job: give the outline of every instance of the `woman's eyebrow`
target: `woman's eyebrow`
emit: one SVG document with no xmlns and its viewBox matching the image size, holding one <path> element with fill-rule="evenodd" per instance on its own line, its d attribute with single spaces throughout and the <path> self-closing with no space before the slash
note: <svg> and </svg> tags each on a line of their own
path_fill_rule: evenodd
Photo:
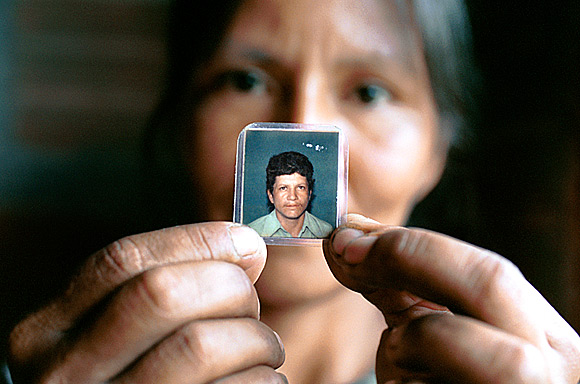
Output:
<svg viewBox="0 0 580 384">
<path fill-rule="evenodd" d="M 411 75 L 416 73 L 416 68 L 413 62 L 410 58 L 402 58 L 401 55 L 394 55 L 375 52 L 369 54 L 356 56 L 339 58 L 336 62 L 336 68 L 363 68 L 379 72 L 387 70 L 402 74 L 406 74 Z"/>
<path fill-rule="evenodd" d="M 239 54 L 243 57 L 251 60 L 256 62 L 265 63 L 271 63 L 275 61 L 275 60 L 272 55 L 269 54 L 261 50 L 253 48 L 249 48 L 251 49 L 246 49 L 242 50 Z"/>
<path fill-rule="evenodd" d="M 417 66 L 410 57 L 400 57 L 400 55 L 386 55 L 379 53 L 371 53 L 371 54 L 354 57 L 343 58 L 338 60 L 335 67 L 337 71 L 347 71 L 356 70 L 369 71 L 371 75 L 379 76 L 379 78 L 389 79 L 390 84 L 395 84 L 401 94 L 413 96 L 417 94 L 417 81 L 419 73 Z"/>
<path fill-rule="evenodd" d="M 233 41 L 229 41 L 224 50 L 225 54 L 223 55 L 226 57 L 236 58 L 240 58 L 248 60 L 254 62 L 262 64 L 269 64 L 274 63 L 277 61 L 272 54 L 269 53 L 262 49 L 250 46 L 246 46 L 240 43 Z"/>
</svg>

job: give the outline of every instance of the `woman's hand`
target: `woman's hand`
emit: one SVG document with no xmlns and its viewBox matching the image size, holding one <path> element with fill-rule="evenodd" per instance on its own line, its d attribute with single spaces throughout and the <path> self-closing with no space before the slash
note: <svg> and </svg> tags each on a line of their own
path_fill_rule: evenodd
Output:
<svg viewBox="0 0 580 384">
<path fill-rule="evenodd" d="M 285 378 L 274 371 L 284 361 L 284 351 L 277 335 L 259 320 L 259 302 L 253 285 L 264 267 L 267 249 L 261 238 L 250 228 L 229 223 L 205 223 L 168 229 L 126 238 L 114 243 L 90 257 L 70 284 L 66 292 L 19 324 L 12 333 L 10 341 L 10 368 L 15 383 L 158 383 L 257 382 L 284 382 Z"/>
<path fill-rule="evenodd" d="M 527 281 L 513 264 L 496 254 L 439 234 L 423 230 L 387 226 L 356 215 L 351 215 L 347 225 L 337 230 L 331 240 L 325 242 L 325 254 L 331 270 L 344 285 L 361 293 L 382 311 L 389 326 L 383 335 L 377 356 L 377 375 L 379 383 L 394 382 L 521 383 L 577 383 L 580 378 L 580 340 L 577 334 Z"/>
</svg>

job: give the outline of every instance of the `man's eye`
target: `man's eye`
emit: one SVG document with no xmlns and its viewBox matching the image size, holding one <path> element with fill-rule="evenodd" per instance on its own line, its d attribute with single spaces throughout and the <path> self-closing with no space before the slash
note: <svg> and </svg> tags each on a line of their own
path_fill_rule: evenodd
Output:
<svg viewBox="0 0 580 384">
<path fill-rule="evenodd" d="M 259 73 L 243 70 L 234 70 L 236 71 L 231 71 L 225 74 L 223 79 L 225 84 L 231 87 L 235 90 L 241 92 L 245 92 L 260 91 L 265 88 L 265 83 Z"/>
<path fill-rule="evenodd" d="M 392 100 L 392 94 L 387 90 L 383 87 L 375 84 L 364 84 L 357 87 L 354 91 L 354 95 L 358 101 L 364 104 L 370 105 L 374 105 L 380 102 L 387 102 Z"/>
</svg>

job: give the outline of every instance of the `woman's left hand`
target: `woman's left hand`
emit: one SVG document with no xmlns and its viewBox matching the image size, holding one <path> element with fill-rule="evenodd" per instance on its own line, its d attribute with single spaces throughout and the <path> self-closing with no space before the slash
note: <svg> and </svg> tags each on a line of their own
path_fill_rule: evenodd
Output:
<svg viewBox="0 0 580 384">
<path fill-rule="evenodd" d="M 496 383 L 577 383 L 580 378 L 580 337 L 523 276 L 511 262 L 496 254 L 443 235 L 419 229 L 409 229 L 384 225 L 357 215 L 350 215 L 347 224 L 336 231 L 330 240 L 324 242 L 324 251 L 330 268 L 342 284 L 361 293 L 382 311 L 389 327 L 384 333 L 379 347 L 376 370 L 379 383 L 419 382 Z"/>
</svg>

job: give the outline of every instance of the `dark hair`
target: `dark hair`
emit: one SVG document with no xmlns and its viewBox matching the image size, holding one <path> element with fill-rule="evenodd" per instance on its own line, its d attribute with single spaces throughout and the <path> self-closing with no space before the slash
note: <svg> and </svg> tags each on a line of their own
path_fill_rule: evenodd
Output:
<svg viewBox="0 0 580 384">
<path fill-rule="evenodd" d="M 315 179 L 313 177 L 314 170 L 312 165 L 307 156 L 297 152 L 289 151 L 271 157 L 266 168 L 266 186 L 268 191 L 273 192 L 273 186 L 277 176 L 284 175 L 289 175 L 297 173 L 306 178 L 307 180 L 309 191 L 313 191 Z"/>
<path fill-rule="evenodd" d="M 479 109 L 477 100 L 481 85 L 481 80 L 475 62 L 470 20 L 468 10 L 464 0 L 413 0 L 413 15 L 420 30 L 430 80 L 440 119 L 439 124 L 440 128 L 446 132 L 452 149 L 459 149 L 468 145 L 473 134 L 471 127 L 479 121 Z"/>
</svg>

